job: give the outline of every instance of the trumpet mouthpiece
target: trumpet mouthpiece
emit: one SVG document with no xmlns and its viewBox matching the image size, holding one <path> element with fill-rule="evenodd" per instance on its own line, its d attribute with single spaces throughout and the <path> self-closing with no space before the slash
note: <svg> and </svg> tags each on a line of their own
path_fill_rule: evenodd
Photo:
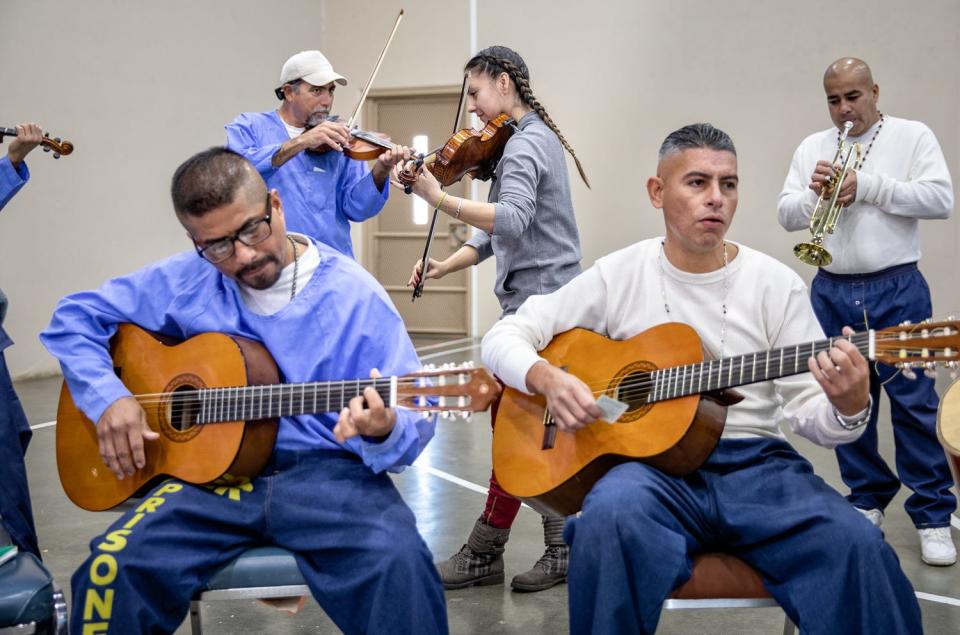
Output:
<svg viewBox="0 0 960 635">
<path fill-rule="evenodd" d="M 845 140 L 854 125 L 853 121 L 848 121 L 844 123 L 844 127 L 841 136 L 841 140 Z"/>
</svg>

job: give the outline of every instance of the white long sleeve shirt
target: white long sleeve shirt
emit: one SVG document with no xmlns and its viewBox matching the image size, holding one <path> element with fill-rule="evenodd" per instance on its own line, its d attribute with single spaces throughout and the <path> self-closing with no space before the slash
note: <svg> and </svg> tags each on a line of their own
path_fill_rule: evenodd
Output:
<svg viewBox="0 0 960 635">
<path fill-rule="evenodd" d="M 857 190 L 854 202 L 842 211 L 835 233 L 825 235 L 824 246 L 833 256 L 833 263 L 824 269 L 837 274 L 870 273 L 901 264 L 917 262 L 921 256 L 918 220 L 950 218 L 954 202 L 951 178 L 941 149 L 932 131 L 921 122 L 885 116 L 878 135 L 879 121 L 858 137 L 848 137 L 848 143 L 860 143 L 864 153 L 876 134 L 875 141 L 857 174 Z M 789 231 L 807 230 L 818 196 L 808 187 L 817 161 L 833 159 L 837 148 L 837 128 L 831 128 L 806 137 L 795 152 L 778 203 L 779 223 Z"/>
<path fill-rule="evenodd" d="M 740 246 L 739 254 L 723 269 L 699 275 L 675 269 L 660 253 L 662 238 L 642 241 L 598 260 L 595 265 L 552 294 L 530 297 L 513 316 L 504 317 L 483 337 L 482 361 L 508 385 L 526 392 L 526 374 L 542 358 L 537 354 L 558 334 L 579 326 L 614 339 L 627 339 L 655 325 L 670 321 L 687 323 L 695 329 L 708 349 L 715 354 L 719 351 L 724 298 L 727 308 L 724 356 L 740 355 L 825 339 L 814 315 L 805 286 L 799 276 L 783 264 L 755 250 Z M 746 398 L 729 409 L 724 437 L 784 437 L 778 422 L 784 418 L 796 433 L 826 448 L 857 439 L 863 428 L 851 431 L 840 426 L 830 403 L 810 372 L 737 388 Z M 661 294 L 662 275 L 663 293 L 670 310 L 668 317 Z"/>
</svg>

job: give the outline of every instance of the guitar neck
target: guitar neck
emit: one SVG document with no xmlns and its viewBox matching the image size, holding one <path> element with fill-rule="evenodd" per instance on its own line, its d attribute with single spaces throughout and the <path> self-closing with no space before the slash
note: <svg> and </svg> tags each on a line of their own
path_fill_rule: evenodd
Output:
<svg viewBox="0 0 960 635">
<path fill-rule="evenodd" d="M 829 349 L 839 340 L 849 340 L 868 359 L 875 359 L 875 333 L 871 330 L 850 336 L 837 337 L 760 352 L 706 361 L 701 363 L 656 370 L 636 382 L 642 390 L 645 383 L 648 390 L 647 403 L 653 403 L 690 395 L 721 390 L 808 372 L 807 359 Z"/>
<path fill-rule="evenodd" d="M 375 379 L 363 379 L 336 381 L 202 389 L 195 392 L 195 400 L 185 407 L 194 408 L 195 423 L 202 424 L 231 421 L 250 421 L 325 412 L 337 412 L 348 405 L 351 399 L 362 394 L 366 387 L 374 387 L 389 408 L 396 406 L 397 377 L 384 377 Z"/>
</svg>

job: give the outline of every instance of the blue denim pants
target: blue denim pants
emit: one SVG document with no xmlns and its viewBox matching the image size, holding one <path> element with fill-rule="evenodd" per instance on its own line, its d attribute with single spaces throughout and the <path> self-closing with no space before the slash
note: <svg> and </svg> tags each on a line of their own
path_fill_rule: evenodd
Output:
<svg viewBox="0 0 960 635">
<path fill-rule="evenodd" d="M 838 447 L 836 451 L 842 478 L 851 491 L 848 498 L 854 506 L 865 509 L 885 509 L 899 490 L 901 481 L 913 492 L 905 501 L 905 509 L 917 528 L 945 527 L 950 525 L 950 515 L 956 508 L 956 500 L 950 489 L 952 479 L 944 452 L 936 437 L 936 418 L 939 401 L 933 380 L 917 370 L 917 379 L 909 380 L 888 366 L 871 364 L 870 390 L 875 405 L 866 429 L 858 441 Z M 812 284 L 810 301 L 827 336 L 839 335 L 843 326 L 848 325 L 859 331 L 869 328 L 878 329 L 896 325 L 908 320 L 916 323 L 931 317 L 932 309 L 928 285 L 915 264 L 906 264 L 870 274 L 856 275 L 839 275 L 820 270 Z M 896 475 L 879 454 L 877 429 L 881 386 L 889 397 L 896 458 Z"/>
<path fill-rule="evenodd" d="M 714 550 L 735 554 L 759 571 L 770 593 L 805 635 L 862 633 L 915 635 L 922 632 L 920 609 L 910 583 L 901 570 L 897 557 L 878 529 L 814 473 L 811 466 L 785 440 L 757 439 L 723 439 L 703 467 L 687 477 L 674 477 L 639 462 L 624 463 L 609 471 L 587 495 L 581 517 L 568 520 L 564 536 L 571 548 L 568 584 L 571 634 L 618 634 L 655 633 L 664 599 L 691 576 L 693 555 Z"/>
<path fill-rule="evenodd" d="M 91 554 L 73 576 L 72 628 L 84 633 L 172 633 L 186 616 L 191 598 L 202 588 L 216 570 L 251 547 L 270 543 L 291 550 L 313 595 L 327 614 L 345 633 L 447 633 L 447 620 L 443 590 L 432 556 L 418 532 L 413 515 L 386 474 L 375 475 L 353 455 L 345 453 L 276 451 L 269 467 L 253 481 L 226 479 L 216 486 L 193 486 L 171 479 L 156 488 L 91 543 Z"/>
<path fill-rule="evenodd" d="M 3 352 L 4 345 L 10 341 L 0 326 L 0 440 L 0 506 L 0 515 L 4 527 L 18 548 L 40 556 L 29 493 L 24 458 L 32 434 L 28 421 L 12 384 Z"/>
</svg>

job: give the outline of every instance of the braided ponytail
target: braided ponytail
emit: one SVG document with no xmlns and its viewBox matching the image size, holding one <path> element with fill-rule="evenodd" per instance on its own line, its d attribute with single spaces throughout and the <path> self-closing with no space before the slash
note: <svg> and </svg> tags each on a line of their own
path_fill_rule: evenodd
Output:
<svg viewBox="0 0 960 635">
<path fill-rule="evenodd" d="M 506 72 L 513 82 L 522 101 L 534 111 L 557 136 L 563 146 L 574 160 L 580 176 L 589 189 L 590 185 L 583 168 L 576 154 L 546 110 L 533 93 L 529 83 L 529 72 L 527 66 L 519 55 L 510 48 L 502 46 L 493 46 L 482 50 L 469 60 L 465 67 L 465 71 L 471 71 L 475 70 L 495 79 L 501 72 Z"/>
</svg>

